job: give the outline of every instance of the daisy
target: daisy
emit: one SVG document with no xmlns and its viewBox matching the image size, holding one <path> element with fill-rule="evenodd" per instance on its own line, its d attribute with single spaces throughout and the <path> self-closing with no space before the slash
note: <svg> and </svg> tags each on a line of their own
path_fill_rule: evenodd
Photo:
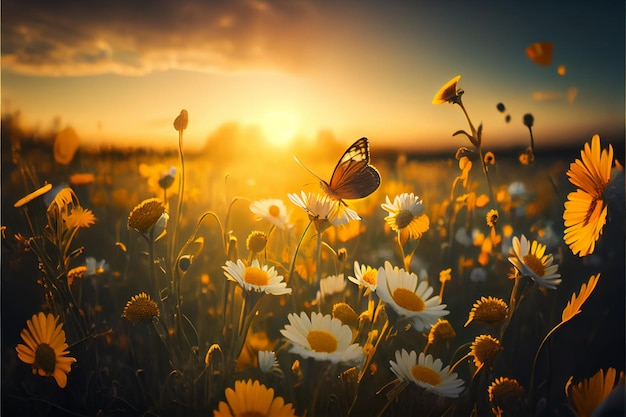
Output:
<svg viewBox="0 0 626 417">
<path fill-rule="evenodd" d="M 331 275 L 324 278 L 320 280 L 320 289 L 318 292 L 318 300 L 322 298 L 330 296 L 337 293 L 344 293 L 347 285 L 347 282 L 344 277 L 344 274 L 339 274 L 337 275 Z"/>
<path fill-rule="evenodd" d="M 476 301 L 471 310 L 467 321 L 464 326 L 465 327 L 473 321 L 474 321 L 492 324 L 496 324 L 504 322 L 508 316 L 508 306 L 503 300 L 491 296 L 487 297 L 482 296 L 481 299 Z"/>
<path fill-rule="evenodd" d="M 492 367 L 497 355 L 501 349 L 501 345 L 499 340 L 489 335 L 481 335 L 476 337 L 470 348 L 470 355 L 473 356 L 476 367 L 480 368 L 484 365 L 490 368 Z"/>
<path fill-rule="evenodd" d="M 109 270 L 109 266 L 104 259 L 98 261 L 93 257 L 86 257 L 85 262 L 86 270 L 84 274 L 86 276 L 102 275 Z"/>
<path fill-rule="evenodd" d="M 391 371 L 401 380 L 411 382 L 437 395 L 456 399 L 463 390 L 464 381 L 458 378 L 456 373 L 449 373 L 449 365 L 442 369 L 442 361 L 439 359 L 433 359 L 432 355 L 426 355 L 421 351 L 418 358 L 416 351 L 407 352 L 404 348 L 402 351 L 395 351 L 395 357 L 396 361 L 390 360 Z"/>
<path fill-rule="evenodd" d="M 62 215 L 68 229 L 81 228 L 88 228 L 96 222 L 96 218 L 91 210 L 82 208 L 81 206 L 77 206 L 71 208 L 69 215 L 66 214 Z"/>
<path fill-rule="evenodd" d="M 429 217 L 424 213 L 425 209 L 420 198 L 412 193 L 404 193 L 395 197 L 393 204 L 387 195 L 385 203 L 380 206 L 390 214 L 384 219 L 391 228 L 402 235 L 404 241 L 406 238 L 419 239 L 429 228 Z"/>
<path fill-rule="evenodd" d="M 462 90 L 458 90 L 457 87 L 458 82 L 461 77 L 460 74 L 449 81 L 437 92 L 433 98 L 432 103 L 434 105 L 446 103 L 455 103 L 460 97 Z"/>
<path fill-rule="evenodd" d="M 624 376 L 624 372 L 617 373 L 616 368 L 608 368 L 606 373 L 601 369 L 592 377 L 576 384 L 573 383 L 573 377 L 569 378 L 566 384 L 565 389 L 568 400 L 571 405 L 576 411 L 579 417 L 589 417 L 594 415 L 594 411 L 609 395 L 613 389 Z"/>
<path fill-rule="evenodd" d="M 32 364 L 33 374 L 37 373 L 41 376 L 53 376 L 56 382 L 60 388 L 65 388 L 67 383 L 67 375 L 71 370 L 71 364 L 77 361 L 75 358 L 65 356 L 69 353 L 65 333 L 62 322 L 57 325 L 58 316 L 56 317 L 51 314 L 45 315 L 42 311 L 37 315 L 33 315 L 31 319 L 27 321 L 27 328 L 23 329 L 20 335 L 23 340 L 26 344 L 19 344 L 15 347 L 20 360 L 27 364 Z"/>
<path fill-rule="evenodd" d="M 153 318 L 160 318 L 160 311 L 157 304 L 149 295 L 143 292 L 132 297 L 127 303 L 121 316 L 134 323 L 145 322 L 152 322 Z"/>
<path fill-rule="evenodd" d="M 556 286 L 561 282 L 561 275 L 557 273 L 558 265 L 552 265 L 553 261 L 553 254 L 545 255 L 546 246 L 536 241 L 529 242 L 524 235 L 521 235 L 521 240 L 517 237 L 513 237 L 512 247 L 509 253 L 509 260 L 521 274 L 531 277 L 536 283 L 543 287 L 556 290 Z"/>
<path fill-rule="evenodd" d="M 378 284 L 376 290 L 376 294 L 396 312 L 401 316 L 405 317 L 413 322 L 415 329 L 419 331 L 430 328 L 441 317 L 449 314 L 449 311 L 445 310 L 446 304 L 441 304 L 439 296 L 430 297 L 434 290 L 426 281 L 418 282 L 418 278 L 416 274 L 407 272 L 403 269 L 391 266 L 390 262 L 386 261 L 384 267 L 379 268 L 378 273 Z"/>
<path fill-rule="evenodd" d="M 248 236 L 246 240 L 246 249 L 253 253 L 258 253 L 262 252 L 265 248 L 267 244 L 268 239 L 268 235 L 264 232 L 260 231 L 252 231 Z"/>
<path fill-rule="evenodd" d="M 256 221 L 265 220 L 281 229 L 284 229 L 288 223 L 288 218 L 287 209 L 283 201 L 279 199 L 265 199 L 261 200 L 255 201 L 250 205 L 250 210 L 256 217 Z"/>
<path fill-rule="evenodd" d="M 263 350 L 259 350 L 257 353 L 258 361 L 258 365 L 263 373 L 268 373 L 274 368 L 279 367 L 275 352 L 271 351 Z"/>
<path fill-rule="evenodd" d="M 218 409 L 213 412 L 213 417 L 230 417 L 253 416 L 280 417 L 290 417 L 295 416 L 295 409 L 291 403 L 286 404 L 283 398 L 279 396 L 274 397 L 274 389 L 249 379 L 248 381 L 236 381 L 234 389 L 228 387 L 225 392 L 227 402 L 220 401 L 218 405 Z"/>
<path fill-rule="evenodd" d="M 370 266 L 360 265 L 356 260 L 354 263 L 354 271 L 355 275 L 354 277 L 350 276 L 348 278 L 350 281 L 362 287 L 366 287 L 370 291 L 374 292 L 376 290 L 377 282 L 377 275 L 378 271 Z"/>
<path fill-rule="evenodd" d="M 334 226 L 345 224 L 352 220 L 359 220 L 361 219 L 355 211 L 342 204 L 340 200 L 332 200 L 329 196 L 315 193 L 306 193 L 302 191 L 300 196 L 292 193 L 288 194 L 289 199 L 296 205 L 306 211 L 310 219 L 314 221 L 318 230 L 323 230 L 331 224 Z"/>
<path fill-rule="evenodd" d="M 436 343 L 445 342 L 453 339 L 456 337 L 456 333 L 447 319 L 438 319 L 437 321 L 430 329 L 428 337 L 428 344 L 431 345 Z"/>
<path fill-rule="evenodd" d="M 129 215 L 127 223 L 128 229 L 134 229 L 141 233 L 145 232 L 155 225 L 165 211 L 165 208 L 160 200 L 155 198 L 152 198 L 145 200 L 133 208 Z"/>
<path fill-rule="evenodd" d="M 357 344 L 350 344 L 353 336 L 352 331 L 349 326 L 342 324 L 340 320 L 329 315 L 313 312 L 310 318 L 303 312 L 298 315 L 292 313 L 288 315 L 289 322 L 280 333 L 293 344 L 289 351 L 305 358 L 313 358 L 318 361 L 329 361 L 333 363 L 357 363 L 363 359 L 363 348 Z"/>
<path fill-rule="evenodd" d="M 502 417 L 508 415 L 527 415 L 522 411 L 526 411 L 526 398 L 524 388 L 520 385 L 516 379 L 510 379 L 506 377 L 496 378 L 497 379 L 489 386 L 488 391 L 489 399 L 492 409 L 493 414 L 498 417 Z"/>
<path fill-rule="evenodd" d="M 245 291 L 263 292 L 267 294 L 278 295 L 291 294 L 292 288 L 286 288 L 286 284 L 283 280 L 283 276 L 279 275 L 273 266 L 269 267 L 266 265 L 260 266 L 259 261 L 255 258 L 250 266 L 246 266 L 241 259 L 237 259 L 237 263 L 230 261 L 226 261 L 226 265 L 222 267 L 227 278 L 238 283 Z"/>
<path fill-rule="evenodd" d="M 577 190 L 568 194 L 563 215 L 565 229 L 564 234 L 565 243 L 569 246 L 573 253 L 582 257 L 594 253 L 595 245 L 601 234 L 607 218 L 607 206 L 604 196 L 604 190 L 611 178 L 611 170 L 613 158 L 613 148 L 609 145 L 608 149 L 601 149 L 599 135 L 594 135 L 591 144 L 586 143 L 581 153 L 581 158 L 570 164 L 567 175 L 571 183 L 576 186 Z"/>
</svg>

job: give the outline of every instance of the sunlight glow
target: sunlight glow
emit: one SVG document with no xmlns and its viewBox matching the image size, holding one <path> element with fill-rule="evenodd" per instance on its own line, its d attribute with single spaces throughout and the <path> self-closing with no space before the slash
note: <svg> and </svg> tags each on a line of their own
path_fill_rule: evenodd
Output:
<svg viewBox="0 0 626 417">
<path fill-rule="evenodd" d="M 269 113 L 263 118 L 261 126 L 268 141 L 273 144 L 281 146 L 287 144 L 293 136 L 295 134 L 297 122 L 295 116 L 290 113 L 279 111 Z"/>
</svg>

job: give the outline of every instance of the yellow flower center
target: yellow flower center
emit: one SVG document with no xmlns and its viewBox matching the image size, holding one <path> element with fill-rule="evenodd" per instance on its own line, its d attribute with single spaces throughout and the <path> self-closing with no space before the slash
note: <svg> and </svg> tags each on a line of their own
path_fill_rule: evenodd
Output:
<svg viewBox="0 0 626 417">
<path fill-rule="evenodd" d="M 424 366 L 416 365 L 411 368 L 411 373 L 416 380 L 429 384 L 433 386 L 437 386 L 441 383 L 441 379 L 438 373 L 432 369 Z"/>
<path fill-rule="evenodd" d="M 408 226 L 414 218 L 414 215 L 408 210 L 400 210 L 396 216 L 396 224 L 399 229 L 402 229 Z"/>
<path fill-rule="evenodd" d="M 307 339 L 310 345 L 312 351 L 319 352 L 323 352 L 330 353 L 335 352 L 337 348 L 338 342 L 334 335 L 326 331 L 320 330 L 310 330 L 307 335 Z"/>
<path fill-rule="evenodd" d="M 541 277 L 544 275 L 545 269 L 543 262 L 534 255 L 530 253 L 523 257 L 523 263 L 539 276 Z"/>
<path fill-rule="evenodd" d="M 42 370 L 48 375 L 52 375 L 54 372 L 56 364 L 56 354 L 53 348 L 49 344 L 45 343 L 42 343 L 37 346 L 35 353 L 35 357 L 33 365 L 33 369 Z"/>
<path fill-rule="evenodd" d="M 279 217 L 280 213 L 280 209 L 279 207 L 275 205 L 271 205 L 268 210 L 269 214 L 273 217 Z"/>
<path fill-rule="evenodd" d="M 255 267 L 246 267 L 245 272 L 244 281 L 247 283 L 258 286 L 262 286 L 267 285 L 269 281 L 267 272 L 259 268 Z"/>
<path fill-rule="evenodd" d="M 425 310 L 425 304 L 423 300 L 413 292 L 405 288 L 397 288 L 393 293 L 392 297 L 397 305 L 411 311 L 418 312 Z"/>
<path fill-rule="evenodd" d="M 377 270 L 373 269 L 368 269 L 362 276 L 363 281 L 370 285 L 374 285 L 373 286 L 377 285 Z"/>
</svg>

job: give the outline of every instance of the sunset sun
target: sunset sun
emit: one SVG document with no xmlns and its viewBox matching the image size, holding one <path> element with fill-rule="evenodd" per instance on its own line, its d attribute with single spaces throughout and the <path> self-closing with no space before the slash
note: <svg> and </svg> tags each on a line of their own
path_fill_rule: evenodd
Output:
<svg viewBox="0 0 626 417">
<path fill-rule="evenodd" d="M 286 112 L 279 111 L 275 112 L 269 113 L 262 119 L 262 127 L 264 134 L 269 142 L 275 145 L 283 145 L 287 144 L 294 134 L 296 130 L 296 120 L 295 116 Z"/>
</svg>

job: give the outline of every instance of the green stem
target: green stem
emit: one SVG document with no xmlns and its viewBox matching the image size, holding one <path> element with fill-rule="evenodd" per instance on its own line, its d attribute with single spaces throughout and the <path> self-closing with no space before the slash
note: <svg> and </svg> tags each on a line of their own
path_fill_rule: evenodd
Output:
<svg viewBox="0 0 626 417">
<path fill-rule="evenodd" d="M 541 351 L 544 345 L 548 339 L 559 327 L 565 323 L 562 321 L 554 327 L 544 338 L 541 343 L 536 353 L 534 358 L 533 363 L 531 370 L 531 374 L 529 388 L 529 403 L 532 408 L 533 406 L 534 382 L 536 366 Z"/>
</svg>

